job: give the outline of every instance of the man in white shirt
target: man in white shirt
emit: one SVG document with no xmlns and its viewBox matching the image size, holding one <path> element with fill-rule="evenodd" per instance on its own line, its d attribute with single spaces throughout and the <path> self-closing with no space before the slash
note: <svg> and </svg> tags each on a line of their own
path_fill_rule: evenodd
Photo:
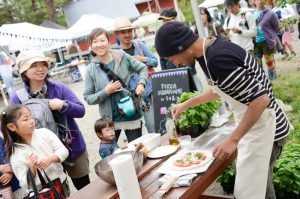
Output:
<svg viewBox="0 0 300 199">
<path fill-rule="evenodd" d="M 255 19 L 251 13 L 246 11 L 248 10 L 246 9 L 241 9 L 240 6 L 239 0 L 225 0 L 225 5 L 230 13 L 229 17 L 225 20 L 224 29 L 228 32 L 231 42 L 232 42 L 238 45 L 243 48 L 247 51 L 254 55 L 254 46 L 253 39 L 256 35 L 257 34 L 257 30 L 256 26 Z"/>
</svg>

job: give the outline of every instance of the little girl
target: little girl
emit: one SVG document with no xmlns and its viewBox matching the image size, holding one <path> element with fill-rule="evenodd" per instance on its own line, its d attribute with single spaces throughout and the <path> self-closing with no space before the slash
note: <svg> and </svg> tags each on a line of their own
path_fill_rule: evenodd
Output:
<svg viewBox="0 0 300 199">
<path fill-rule="evenodd" d="M 34 177 L 37 175 L 37 169 L 44 170 L 52 181 L 58 177 L 61 181 L 63 186 L 64 195 L 69 196 L 69 190 L 67 182 L 66 175 L 63 171 L 63 167 L 60 163 L 68 157 L 68 150 L 60 141 L 54 133 L 47 129 L 43 128 L 39 129 L 35 129 L 35 122 L 28 108 L 23 105 L 11 105 L 3 110 L 1 113 L 1 125 L 7 154 L 10 159 L 13 170 L 20 183 L 20 187 L 28 189 L 27 178 L 27 171 L 29 167 Z M 38 177 L 35 177 L 35 182 L 39 190 L 41 187 L 41 183 Z"/>
<path fill-rule="evenodd" d="M 109 118 L 105 117 L 97 120 L 94 126 L 95 131 L 98 137 L 101 141 L 99 149 L 99 152 L 100 156 L 102 159 L 112 154 L 115 150 L 119 148 L 116 141 L 114 127 L 112 120 Z"/>
</svg>

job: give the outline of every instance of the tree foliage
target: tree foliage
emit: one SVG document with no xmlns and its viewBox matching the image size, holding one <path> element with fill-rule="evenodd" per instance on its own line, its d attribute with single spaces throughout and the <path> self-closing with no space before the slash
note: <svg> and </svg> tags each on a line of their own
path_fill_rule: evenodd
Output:
<svg viewBox="0 0 300 199">
<path fill-rule="evenodd" d="M 0 9 L 0 24 L 12 23 L 27 22 L 39 25 L 45 20 L 47 19 L 54 22 L 57 22 L 62 25 L 66 25 L 65 17 L 62 12 L 62 7 L 67 3 L 71 2 L 71 0 L 3 0 L 2 6 Z"/>
<path fill-rule="evenodd" d="M 178 0 L 178 5 L 182 12 L 185 18 L 186 22 L 190 23 L 194 23 L 195 19 L 194 18 L 193 11 L 191 5 L 191 0 Z M 196 0 L 196 1 L 198 5 L 202 3 L 205 0 Z"/>
</svg>

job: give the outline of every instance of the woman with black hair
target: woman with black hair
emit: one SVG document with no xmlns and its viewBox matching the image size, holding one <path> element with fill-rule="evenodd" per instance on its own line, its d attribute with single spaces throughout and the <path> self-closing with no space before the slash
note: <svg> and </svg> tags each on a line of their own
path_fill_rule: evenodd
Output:
<svg viewBox="0 0 300 199">
<path fill-rule="evenodd" d="M 220 37 L 224 39 L 225 40 L 229 40 L 229 36 L 228 35 L 223 28 L 222 25 L 215 22 L 213 20 L 208 10 L 204 7 L 200 7 L 199 9 L 200 11 L 200 16 L 203 24 L 204 30 L 204 34 L 205 38 L 218 37 Z M 194 32 L 198 34 L 198 30 L 196 28 Z"/>
</svg>

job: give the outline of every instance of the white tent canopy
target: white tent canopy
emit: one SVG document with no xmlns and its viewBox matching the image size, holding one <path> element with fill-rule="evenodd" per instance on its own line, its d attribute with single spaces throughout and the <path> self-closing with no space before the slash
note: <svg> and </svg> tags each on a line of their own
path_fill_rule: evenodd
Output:
<svg viewBox="0 0 300 199">
<path fill-rule="evenodd" d="M 207 8 L 216 6 L 223 5 L 225 0 L 205 0 L 204 2 L 199 5 L 199 7 L 205 7 Z"/>
<path fill-rule="evenodd" d="M 19 50 L 23 48 L 34 48 L 37 50 L 49 50 L 57 48 L 63 46 L 71 41 L 71 36 L 67 30 L 60 30 L 42 27 L 43 26 L 39 26 L 25 22 L 21 23 L 5 24 L 0 27 L 0 45 L 3 46 L 8 45 L 10 50 Z"/>
<path fill-rule="evenodd" d="M 158 20 L 159 14 L 160 13 L 147 13 L 149 14 L 145 14 L 141 16 L 131 24 L 133 24 L 133 26 L 146 26 L 159 23 L 160 22 L 162 22 Z"/>
<path fill-rule="evenodd" d="M 134 27 L 148 27 L 149 31 L 153 31 L 157 30 L 160 25 L 162 25 L 162 20 L 158 20 L 159 14 L 160 13 L 146 13 L 148 14 L 144 14 L 141 16 L 136 20 L 132 23 Z"/>
<path fill-rule="evenodd" d="M 82 15 L 80 19 L 72 26 L 68 29 L 68 32 L 73 36 L 71 37 L 76 38 L 89 35 L 92 30 L 96 28 L 103 28 L 108 31 L 110 31 L 114 30 L 114 19 L 108 18 L 95 14 L 91 14 L 89 15 Z"/>
</svg>

